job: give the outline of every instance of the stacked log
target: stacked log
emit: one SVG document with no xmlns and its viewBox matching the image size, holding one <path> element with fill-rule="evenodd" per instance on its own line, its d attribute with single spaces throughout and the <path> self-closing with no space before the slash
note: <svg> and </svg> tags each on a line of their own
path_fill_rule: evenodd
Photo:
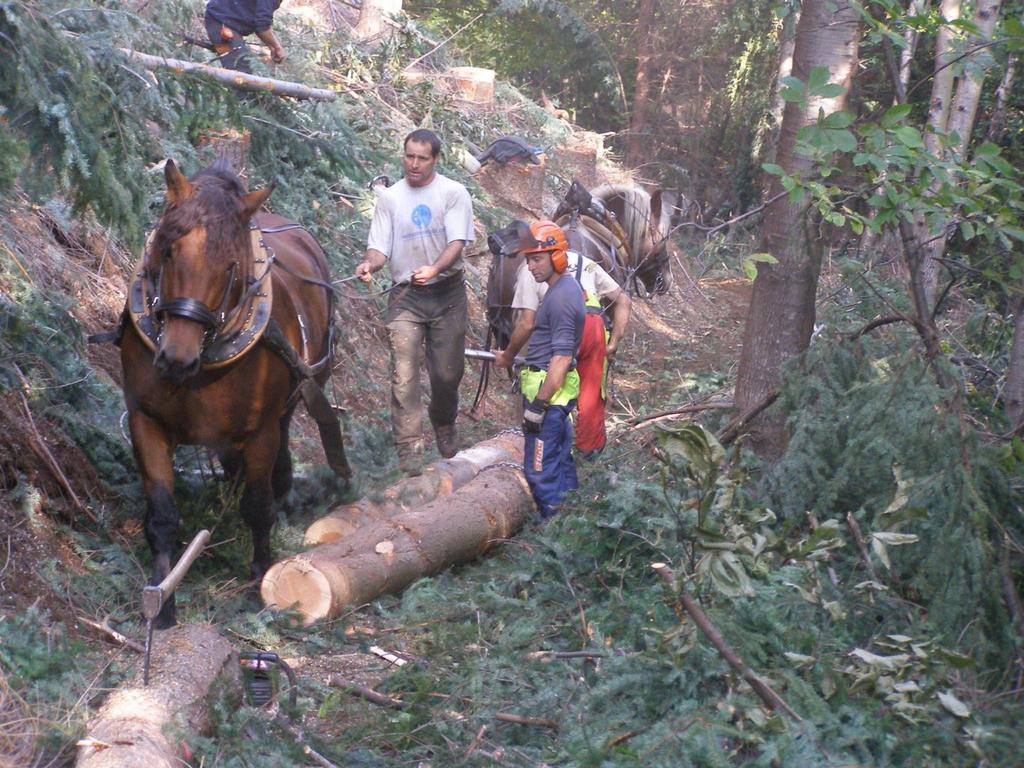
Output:
<svg viewBox="0 0 1024 768">
<path fill-rule="evenodd" d="M 522 435 L 509 431 L 459 452 L 454 458 L 436 462 L 428 466 L 422 475 L 405 479 L 386 489 L 382 494 L 337 507 L 324 517 L 311 524 L 305 533 L 305 543 L 310 546 L 327 543 L 349 535 L 368 525 L 379 523 L 452 493 L 470 482 L 486 467 L 502 463 L 522 464 Z"/>
<path fill-rule="evenodd" d="M 204 731 L 208 726 L 205 702 L 215 684 L 224 684 L 226 678 L 237 675 L 238 667 L 230 643 L 208 625 L 180 625 L 154 635 L 149 686 L 143 686 L 141 667 L 133 680 L 110 695 L 97 715 L 89 724 L 86 738 L 79 741 L 76 768 L 179 768 L 188 754 L 170 739 L 175 730 Z"/>
<path fill-rule="evenodd" d="M 536 508 L 521 470 L 501 463 L 485 469 L 458 491 L 384 521 L 373 523 L 345 537 L 276 563 L 264 577 L 260 591 L 266 606 L 279 609 L 296 608 L 306 625 L 338 616 L 346 606 L 362 604 L 382 594 L 397 592 L 420 577 L 433 575 L 453 565 L 473 560 L 518 531 Z"/>
</svg>

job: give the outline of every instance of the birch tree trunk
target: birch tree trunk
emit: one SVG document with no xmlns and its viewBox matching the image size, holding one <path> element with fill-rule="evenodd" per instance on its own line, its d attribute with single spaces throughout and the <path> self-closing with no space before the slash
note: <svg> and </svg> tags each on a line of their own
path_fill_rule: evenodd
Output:
<svg viewBox="0 0 1024 768">
<path fill-rule="evenodd" d="M 982 88 L 985 72 L 971 66 L 972 53 L 961 54 L 954 50 L 953 32 L 948 25 L 943 25 L 936 41 L 936 67 L 925 144 L 928 151 L 938 159 L 943 159 L 945 152 L 942 143 L 945 136 L 953 132 L 957 133 L 959 140 L 953 151 L 952 159 L 961 160 L 966 158 Z M 922 255 L 922 281 L 928 304 L 933 305 L 937 289 L 942 257 L 946 248 L 948 222 L 927 222 L 922 214 L 914 220 L 914 233 Z M 979 34 L 970 42 L 971 48 L 991 39 L 998 19 L 1001 0 L 978 0 L 973 20 Z M 942 0 L 942 15 L 948 20 L 959 18 L 960 0 Z M 955 69 L 951 65 L 955 57 L 963 57 L 962 64 L 964 71 L 958 82 L 955 96 L 951 96 Z M 936 175 L 929 184 L 929 191 L 935 193 L 941 189 L 944 180 Z"/>
<path fill-rule="evenodd" d="M 796 37 L 796 29 L 799 22 L 800 10 L 796 8 L 786 16 L 779 28 L 779 61 L 773 93 L 769 132 L 765 142 L 764 162 L 775 163 L 781 125 L 786 103 L 781 94 L 783 87 L 783 80 L 792 74 L 794 52 Z"/>
<path fill-rule="evenodd" d="M 912 65 L 920 35 L 918 31 L 908 26 L 904 34 L 905 45 L 901 52 L 901 56 L 899 72 L 899 79 L 905 94 L 909 86 Z M 927 11 L 930 5 L 930 0 L 911 0 L 909 9 L 910 14 L 917 16 L 922 15 Z"/>
<path fill-rule="evenodd" d="M 815 318 L 815 296 L 821 261 L 820 252 L 812 234 L 806 203 L 793 203 L 784 192 L 779 177 L 774 177 L 767 193 L 771 202 L 765 210 L 762 249 L 778 259 L 778 264 L 760 264 L 754 286 L 745 327 L 734 403 L 744 413 L 781 387 L 781 368 L 807 350 Z M 797 131 L 816 120 L 821 109 L 826 115 L 843 109 L 856 68 L 860 33 L 860 12 L 847 1 L 809 0 L 804 1 L 795 39 L 793 75 L 806 83 L 813 67 L 824 66 L 829 69 L 831 82 L 844 85 L 844 94 L 834 98 L 810 97 L 806 103 L 788 102 L 785 107 L 776 161 L 788 174 L 808 177 L 812 171 L 811 161 L 795 152 Z M 769 460 L 779 457 L 788 440 L 781 417 L 768 412 L 756 418 L 752 425 L 753 449 Z"/>
<path fill-rule="evenodd" d="M 1010 426 L 1010 430 L 1016 433 L 1021 428 L 1024 417 L 1024 279 L 1017 284 L 1015 294 L 1011 303 L 1011 310 L 1013 314 L 1014 329 L 1006 382 L 1003 392 L 1004 413 Z"/>
</svg>

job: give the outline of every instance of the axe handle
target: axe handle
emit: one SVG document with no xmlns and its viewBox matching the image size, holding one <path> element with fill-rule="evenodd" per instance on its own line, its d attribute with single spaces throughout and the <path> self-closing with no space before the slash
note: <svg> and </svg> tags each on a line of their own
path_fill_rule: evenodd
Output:
<svg viewBox="0 0 1024 768">
<path fill-rule="evenodd" d="M 159 585 L 154 588 L 146 588 L 148 590 L 159 593 L 159 603 L 154 609 L 152 604 L 147 605 L 147 601 L 143 599 L 143 613 L 145 618 L 150 619 L 156 616 L 168 596 L 172 594 L 209 540 L 211 535 L 209 530 L 204 529 L 197 534 L 172 569 Z M 152 616 L 148 615 L 152 611 Z"/>
</svg>

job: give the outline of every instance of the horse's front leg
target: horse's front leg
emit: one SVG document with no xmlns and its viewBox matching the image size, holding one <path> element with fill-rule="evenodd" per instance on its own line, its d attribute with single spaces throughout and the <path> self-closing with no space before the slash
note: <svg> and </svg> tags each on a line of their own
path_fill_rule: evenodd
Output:
<svg viewBox="0 0 1024 768">
<path fill-rule="evenodd" d="M 251 529 L 253 542 L 253 558 L 250 572 L 253 579 L 260 580 L 272 563 L 270 534 L 274 518 L 272 504 L 274 495 L 272 479 L 276 462 L 281 445 L 281 425 L 272 421 L 260 429 L 243 447 L 245 480 L 245 488 L 241 502 L 241 515 Z"/>
<path fill-rule="evenodd" d="M 173 458 L 174 444 L 166 432 L 157 422 L 138 410 L 132 410 L 129 416 L 129 425 L 134 453 L 142 478 L 147 507 L 145 523 L 145 532 L 153 560 L 153 570 L 150 585 L 159 585 L 170 571 L 174 547 L 177 540 L 180 514 L 173 500 Z M 154 628 L 165 629 L 176 625 L 176 613 L 173 593 L 168 598 L 154 622 Z"/>
</svg>

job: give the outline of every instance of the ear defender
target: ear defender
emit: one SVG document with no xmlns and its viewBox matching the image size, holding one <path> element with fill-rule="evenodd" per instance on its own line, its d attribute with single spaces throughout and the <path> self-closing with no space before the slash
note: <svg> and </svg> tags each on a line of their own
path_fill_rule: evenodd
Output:
<svg viewBox="0 0 1024 768">
<path fill-rule="evenodd" d="M 568 266 L 568 259 L 566 251 L 561 249 L 550 252 L 552 265 L 555 272 L 561 274 L 565 272 Z"/>
</svg>

